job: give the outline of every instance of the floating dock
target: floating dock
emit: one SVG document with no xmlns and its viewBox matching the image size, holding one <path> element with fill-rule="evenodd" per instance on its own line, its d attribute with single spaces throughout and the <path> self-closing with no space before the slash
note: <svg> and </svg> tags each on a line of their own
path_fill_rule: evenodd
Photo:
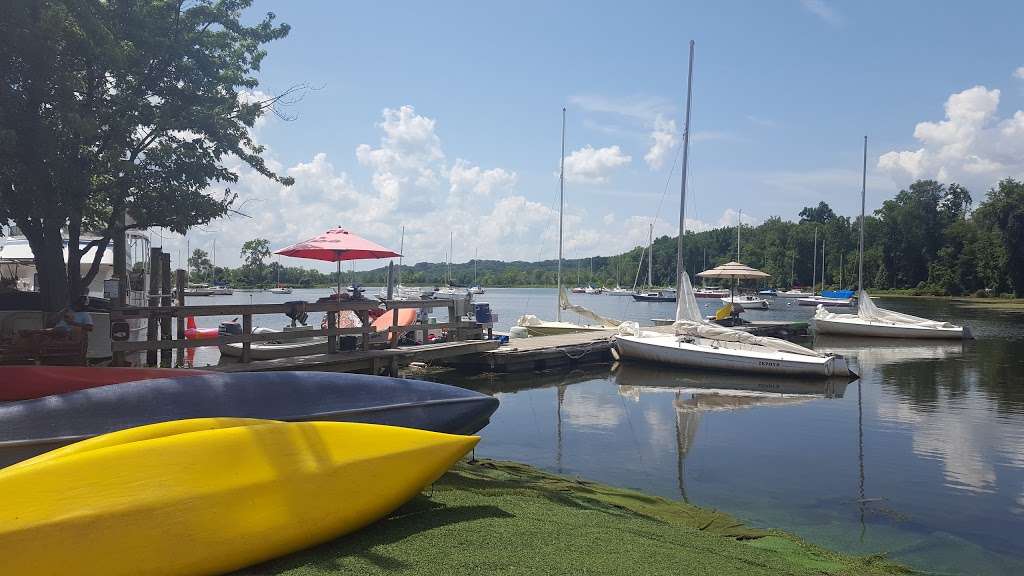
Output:
<svg viewBox="0 0 1024 576">
<path fill-rule="evenodd" d="M 501 373 L 539 371 L 558 368 L 568 368 L 590 364 L 607 363 L 612 362 L 610 337 L 616 332 L 612 330 L 602 330 L 546 336 L 513 339 L 507 344 L 496 349 L 476 354 L 470 354 L 444 361 L 445 365 L 457 368 Z"/>
<path fill-rule="evenodd" d="M 235 362 L 205 367 L 203 369 L 225 372 L 245 372 L 308 370 L 318 370 L 375 374 L 387 373 L 393 375 L 397 375 L 399 367 L 414 362 L 427 362 L 448 361 L 467 356 L 476 357 L 496 349 L 501 345 L 495 340 L 467 340 L 463 341 L 408 346 L 375 350 L 361 350 L 330 353 L 322 353 L 243 363 Z"/>
</svg>

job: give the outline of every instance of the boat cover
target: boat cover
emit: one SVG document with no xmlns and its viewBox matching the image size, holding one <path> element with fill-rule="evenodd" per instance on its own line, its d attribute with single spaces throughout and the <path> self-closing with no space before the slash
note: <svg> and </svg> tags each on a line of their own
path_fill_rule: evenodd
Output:
<svg viewBox="0 0 1024 576">
<path fill-rule="evenodd" d="M 593 320 L 603 326 L 614 327 L 620 325 L 622 321 L 606 318 L 582 306 L 572 304 L 564 287 L 560 291 L 560 305 L 563 310 L 569 310 L 583 317 Z"/>
<path fill-rule="evenodd" d="M 849 320 L 857 318 L 866 322 L 875 322 L 893 325 L 901 325 L 940 329 L 955 329 L 960 327 L 949 322 L 937 321 L 880 308 L 874 304 L 866 291 L 861 291 L 858 295 L 858 309 L 856 314 L 839 314 L 830 312 L 820 305 L 816 311 L 815 318 L 825 320 Z"/>
</svg>

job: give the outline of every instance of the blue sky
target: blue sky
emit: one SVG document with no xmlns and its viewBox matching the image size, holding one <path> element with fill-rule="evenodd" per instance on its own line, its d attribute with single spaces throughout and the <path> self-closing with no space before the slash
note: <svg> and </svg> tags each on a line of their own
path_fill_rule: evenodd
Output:
<svg viewBox="0 0 1024 576">
<path fill-rule="evenodd" d="M 474 257 L 532 260 L 556 256 L 560 108 L 568 107 L 567 256 L 616 253 L 644 240 L 647 222 L 657 213 L 681 137 L 687 40 L 696 40 L 689 216 L 694 227 L 734 223 L 737 209 L 756 222 L 773 215 L 794 218 L 801 207 L 825 200 L 841 213 L 854 216 L 859 207 L 861 137 L 870 135 L 868 209 L 876 207 L 915 177 L 937 177 L 970 185 L 977 200 L 997 178 L 1024 175 L 1024 112 L 1024 68 L 1024 50 L 1019 38 L 1024 3 L 776 1 L 748 2 L 257 2 L 250 16 L 272 10 L 293 28 L 289 38 L 269 45 L 260 90 L 271 95 L 301 82 L 314 88 L 287 110 L 293 121 L 267 118 L 256 129 L 275 167 L 296 177 L 297 185 L 285 190 L 247 171 L 236 188 L 251 219 L 232 218 L 190 235 L 190 245 L 207 247 L 217 236 L 219 262 L 233 265 L 241 242 L 252 236 L 268 237 L 275 249 L 339 224 L 397 249 L 401 225 L 407 227 L 405 252 L 412 261 L 444 259 L 449 229 L 455 230 L 455 262 Z M 656 231 L 675 234 L 678 169 L 668 188 Z"/>
</svg>

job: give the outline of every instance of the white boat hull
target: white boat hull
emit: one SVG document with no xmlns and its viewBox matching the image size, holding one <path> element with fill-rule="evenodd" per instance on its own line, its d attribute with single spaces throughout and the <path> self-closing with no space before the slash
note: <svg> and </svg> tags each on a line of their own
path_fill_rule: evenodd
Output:
<svg viewBox="0 0 1024 576">
<path fill-rule="evenodd" d="M 739 345 L 727 347 L 727 342 L 714 346 L 704 343 L 711 341 L 703 340 L 696 343 L 681 342 L 673 335 L 651 337 L 615 336 L 614 343 L 620 357 L 625 360 L 638 360 L 674 366 L 718 371 L 752 373 L 815 378 L 848 377 L 850 372 L 844 358 L 840 356 L 821 357 L 766 350 L 755 350 Z"/>
<path fill-rule="evenodd" d="M 522 326 L 527 330 L 528 336 L 532 337 L 539 336 L 547 336 L 585 332 L 610 332 L 616 329 L 614 327 L 610 327 L 587 325 L 580 325 L 563 322 L 546 322 L 542 324 Z"/>
<path fill-rule="evenodd" d="M 866 337 L 923 339 L 962 339 L 971 337 L 970 331 L 958 326 L 949 328 L 933 327 L 867 321 L 855 316 L 851 318 L 812 319 L 814 331 L 819 334 Z"/>
<path fill-rule="evenodd" d="M 751 299 L 736 298 L 735 300 L 726 297 L 719 300 L 724 304 L 732 304 L 740 306 L 744 309 L 769 309 L 769 304 L 766 300 L 757 298 Z"/>
<path fill-rule="evenodd" d="M 801 306 L 814 306 L 823 305 L 827 307 L 843 307 L 847 308 L 855 306 L 853 299 L 845 298 L 827 298 L 814 296 L 816 297 L 800 298 L 797 303 Z"/>
<path fill-rule="evenodd" d="M 319 338 L 311 341 L 272 343 L 250 343 L 250 358 L 254 360 L 266 360 L 323 353 L 327 351 L 327 338 Z M 232 343 L 219 346 L 221 355 L 231 357 L 242 357 L 242 343 Z"/>
</svg>

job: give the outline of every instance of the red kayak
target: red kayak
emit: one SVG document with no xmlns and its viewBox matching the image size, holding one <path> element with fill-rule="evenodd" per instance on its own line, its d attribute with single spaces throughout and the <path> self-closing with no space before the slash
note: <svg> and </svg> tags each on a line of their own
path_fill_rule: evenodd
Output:
<svg viewBox="0 0 1024 576">
<path fill-rule="evenodd" d="M 216 339 L 219 335 L 218 328 L 198 328 L 195 321 L 194 317 L 188 317 L 185 333 L 186 339 L 198 340 L 211 339 Z"/>
<path fill-rule="evenodd" d="M 0 366 L 0 402 L 24 400 L 112 384 L 157 378 L 163 378 L 181 376 L 193 376 L 209 372 L 188 369 L 152 368 L 125 368 L 66 366 Z"/>
</svg>

